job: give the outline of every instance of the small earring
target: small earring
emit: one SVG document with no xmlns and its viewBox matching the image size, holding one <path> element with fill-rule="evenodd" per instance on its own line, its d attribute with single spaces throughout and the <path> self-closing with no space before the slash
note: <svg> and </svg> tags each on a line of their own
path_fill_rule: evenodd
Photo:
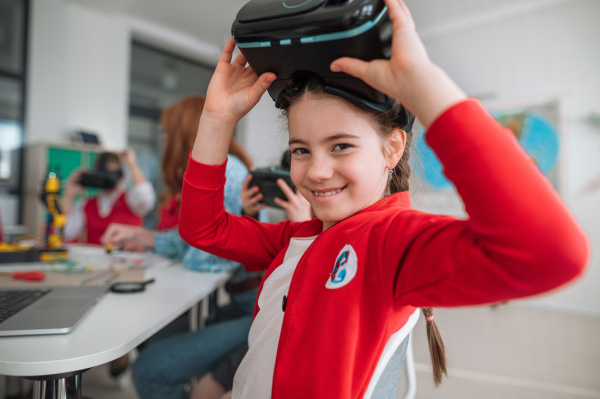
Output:
<svg viewBox="0 0 600 399">
<path fill-rule="evenodd" d="M 390 176 L 393 175 L 394 171 L 393 169 L 389 169 L 388 173 L 389 173 Z"/>
</svg>

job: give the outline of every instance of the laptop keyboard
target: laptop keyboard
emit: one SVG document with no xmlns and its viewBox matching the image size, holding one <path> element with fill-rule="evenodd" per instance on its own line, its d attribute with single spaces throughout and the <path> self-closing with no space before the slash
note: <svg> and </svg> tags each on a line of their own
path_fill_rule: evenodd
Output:
<svg viewBox="0 0 600 399">
<path fill-rule="evenodd" d="M 0 323 L 1 323 L 21 310 L 38 300 L 51 291 L 51 289 L 34 289 L 30 290 L 0 290 Z"/>
</svg>

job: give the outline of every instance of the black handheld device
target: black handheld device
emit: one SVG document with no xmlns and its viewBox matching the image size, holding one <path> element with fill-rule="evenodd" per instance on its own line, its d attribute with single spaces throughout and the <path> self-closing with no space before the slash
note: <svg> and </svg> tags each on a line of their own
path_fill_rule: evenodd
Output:
<svg viewBox="0 0 600 399">
<path fill-rule="evenodd" d="M 264 197 L 261 203 L 265 203 L 269 206 L 282 209 L 275 203 L 274 198 L 278 197 L 283 200 L 287 201 L 287 198 L 277 184 L 277 180 L 281 178 L 289 185 L 292 190 L 295 190 L 295 186 L 291 179 L 289 171 L 273 167 L 266 168 L 258 168 L 251 172 L 252 176 L 252 179 L 249 185 L 250 187 L 254 186 L 258 186 Z"/>
</svg>

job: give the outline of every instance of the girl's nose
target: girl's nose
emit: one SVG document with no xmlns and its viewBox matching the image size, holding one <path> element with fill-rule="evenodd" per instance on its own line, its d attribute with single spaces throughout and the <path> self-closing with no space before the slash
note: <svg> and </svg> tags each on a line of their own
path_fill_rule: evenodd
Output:
<svg viewBox="0 0 600 399">
<path fill-rule="evenodd" d="M 313 157 L 309 163 L 307 170 L 307 178 L 311 180 L 316 182 L 323 181 L 329 179 L 333 176 L 333 168 L 331 164 L 327 160 L 322 157 Z"/>
</svg>

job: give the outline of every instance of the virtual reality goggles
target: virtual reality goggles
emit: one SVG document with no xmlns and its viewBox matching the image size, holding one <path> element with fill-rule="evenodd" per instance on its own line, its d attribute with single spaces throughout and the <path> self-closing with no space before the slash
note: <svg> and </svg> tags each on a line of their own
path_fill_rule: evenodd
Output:
<svg viewBox="0 0 600 399">
<path fill-rule="evenodd" d="M 78 182 L 83 186 L 89 188 L 110 189 L 114 188 L 122 177 L 124 172 L 120 171 L 110 171 L 103 169 L 94 169 L 83 172 Z"/>
<path fill-rule="evenodd" d="M 115 187 L 123 176 L 123 172 L 122 169 L 114 170 L 107 170 L 107 164 L 112 161 L 113 162 L 118 161 L 118 157 L 114 153 L 103 152 L 98 155 L 95 164 L 96 168 L 88 170 L 82 173 L 78 183 L 83 186 L 89 188 L 111 189 Z"/>
<path fill-rule="evenodd" d="M 383 0 L 251 0 L 240 9 L 232 26 L 232 37 L 250 65 L 258 75 L 267 72 L 273 72 L 278 76 L 267 91 L 276 103 L 281 93 L 298 73 L 305 71 L 319 75 L 324 80 L 326 92 L 343 98 L 357 105 L 379 111 L 390 110 L 395 101 L 362 81 L 344 73 L 331 72 L 330 65 L 335 59 L 346 56 L 368 61 L 376 59 L 389 59 L 391 55 L 392 33 L 392 24 Z M 406 111 L 403 128 L 410 131 L 415 118 Z"/>
</svg>

